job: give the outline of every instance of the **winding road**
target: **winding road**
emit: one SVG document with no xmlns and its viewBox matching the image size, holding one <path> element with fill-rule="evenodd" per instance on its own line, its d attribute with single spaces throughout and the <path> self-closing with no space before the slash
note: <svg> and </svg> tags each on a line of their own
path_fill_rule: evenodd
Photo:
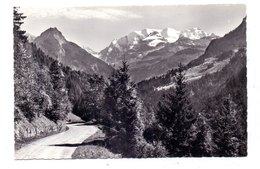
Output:
<svg viewBox="0 0 260 169">
<path fill-rule="evenodd" d="M 95 133 L 98 129 L 97 127 L 93 126 L 78 124 L 71 124 L 67 125 L 70 128 L 67 131 L 50 136 L 40 139 L 29 144 L 25 146 L 20 149 L 15 151 L 15 159 L 17 160 L 28 159 L 71 159 L 71 156 L 79 144 L 80 144 L 87 138 Z"/>
</svg>

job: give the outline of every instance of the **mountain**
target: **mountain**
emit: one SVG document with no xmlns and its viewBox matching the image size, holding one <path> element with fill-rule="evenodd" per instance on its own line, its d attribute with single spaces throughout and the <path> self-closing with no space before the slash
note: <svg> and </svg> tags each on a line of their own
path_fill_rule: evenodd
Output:
<svg viewBox="0 0 260 169">
<path fill-rule="evenodd" d="M 244 18 L 242 22 L 237 28 L 225 35 L 221 38 L 212 40 L 208 47 L 203 55 L 196 59 L 190 62 L 187 66 L 187 70 L 186 74 L 188 79 L 191 80 L 192 76 L 198 78 L 208 73 L 213 73 L 222 69 L 225 65 L 229 63 L 231 59 L 237 55 L 240 51 L 240 49 L 246 48 L 246 18 Z"/>
<path fill-rule="evenodd" d="M 99 58 L 99 56 L 100 58 L 99 53 L 88 47 L 84 47 L 84 45 L 82 48 L 92 55 L 96 57 L 97 58 Z"/>
<path fill-rule="evenodd" d="M 166 72 L 170 69 L 175 68 L 179 62 L 185 63 L 185 64 L 203 54 L 210 41 L 218 37 L 213 34 L 209 34 L 203 31 L 198 28 L 189 29 L 181 32 L 171 28 L 159 29 L 153 29 L 147 28 L 140 31 L 135 31 L 117 40 L 118 39 L 113 40 L 110 45 L 99 53 L 101 59 L 108 63 L 112 65 L 118 66 L 121 61 L 125 59 L 130 63 L 130 72 L 132 76 L 132 80 L 139 82 L 145 79 L 155 76 L 160 75 Z"/>
<path fill-rule="evenodd" d="M 191 95 L 196 106 L 199 106 L 203 101 L 208 99 L 216 95 L 225 89 L 226 83 L 233 78 L 239 79 L 239 72 L 243 72 L 246 67 L 246 18 L 244 18 L 241 24 L 237 28 L 223 36 L 223 37 L 212 40 L 203 54 L 196 59 L 192 60 L 184 67 L 185 71 L 185 76 L 188 83 L 188 87 Z M 176 71 L 177 70 L 173 69 L 162 75 L 154 77 L 147 80 L 141 81 L 138 85 L 139 91 L 146 102 L 153 102 L 153 104 L 156 104 L 160 95 L 166 91 L 171 87 L 175 87 L 175 81 L 173 77 Z M 178 41 L 182 38 L 187 38 L 185 37 L 180 37 Z M 246 77 L 241 78 L 246 80 Z M 246 83 L 245 81 L 240 83 Z M 240 84 L 234 84 L 236 86 Z"/>
<path fill-rule="evenodd" d="M 30 33 L 26 32 L 25 35 L 26 35 L 28 40 L 30 43 L 33 42 L 36 37 L 35 35 L 31 35 Z"/>
<path fill-rule="evenodd" d="M 83 71 L 90 74 L 96 73 L 105 76 L 103 77 L 108 77 L 111 72 L 112 72 L 113 68 L 103 61 L 95 57 L 80 47 L 76 44 L 72 42 L 67 41 L 60 31 L 56 28 L 49 28 L 49 29 L 45 31 L 39 36 L 35 39 L 33 43 L 35 43 L 37 47 L 42 49 L 44 53 L 57 60 L 63 64 L 64 66 L 68 66 L 74 70 L 78 70 Z"/>
<path fill-rule="evenodd" d="M 190 29 L 182 31 L 180 37 L 184 37 L 190 39 L 194 39 L 192 40 L 196 39 L 199 39 L 210 36 L 217 36 L 213 33 L 209 34 L 202 30 L 198 28 L 194 28 Z"/>
</svg>

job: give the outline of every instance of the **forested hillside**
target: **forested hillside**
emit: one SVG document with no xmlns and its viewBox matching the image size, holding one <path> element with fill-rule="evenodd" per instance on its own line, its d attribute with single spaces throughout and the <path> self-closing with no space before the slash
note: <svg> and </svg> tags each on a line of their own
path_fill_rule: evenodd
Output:
<svg viewBox="0 0 260 169">
<path fill-rule="evenodd" d="M 25 31 L 20 30 L 20 26 L 24 17 L 15 7 L 14 12 L 14 91 L 15 95 L 14 106 L 15 136 L 15 140 L 18 148 L 24 143 L 34 139 L 65 130 L 65 123 L 67 119 L 67 115 L 71 112 L 79 116 L 86 121 L 94 119 L 97 113 L 98 107 L 97 103 L 101 104 L 102 92 L 105 84 L 103 77 L 95 74 L 91 75 L 78 71 L 74 71 L 69 68 L 64 66 L 56 60 L 44 54 L 44 52 L 33 44 L 28 42 Z"/>
<path fill-rule="evenodd" d="M 37 56 L 44 55 L 40 50 L 36 50 L 34 46 L 27 41 L 27 37 L 24 35 L 25 31 L 20 30 L 20 26 L 23 22 L 21 21 L 26 17 L 19 13 L 15 7 L 14 12 L 14 84 L 14 91 L 15 97 L 14 110 L 15 132 L 15 137 L 17 148 L 19 148 L 19 144 L 35 138 L 40 137 L 64 130 L 66 129 L 64 123 L 68 113 L 71 112 L 71 104 L 69 100 L 61 67 L 58 62 L 53 60 L 49 67 L 38 62 L 37 60 Z"/>
</svg>

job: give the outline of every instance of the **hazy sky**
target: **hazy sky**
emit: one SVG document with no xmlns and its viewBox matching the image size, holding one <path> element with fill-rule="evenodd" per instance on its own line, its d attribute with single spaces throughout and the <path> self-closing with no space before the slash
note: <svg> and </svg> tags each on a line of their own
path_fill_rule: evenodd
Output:
<svg viewBox="0 0 260 169">
<path fill-rule="evenodd" d="M 21 8 L 20 11 L 24 13 L 27 17 L 24 22 L 22 29 L 33 35 L 39 36 L 42 32 L 51 27 L 56 27 L 60 30 L 67 40 L 74 42 L 81 46 L 89 47 L 96 51 L 100 51 L 110 44 L 113 39 L 117 39 L 128 34 L 133 31 L 148 28 L 162 29 L 168 27 L 181 31 L 189 28 L 197 27 L 209 33 L 214 33 L 220 36 L 222 36 L 238 26 L 246 15 L 246 5 L 239 5 L 236 4 L 232 5 L 186 5 L 152 6 L 128 6 L 106 7 L 86 7 L 52 8 Z"/>
</svg>

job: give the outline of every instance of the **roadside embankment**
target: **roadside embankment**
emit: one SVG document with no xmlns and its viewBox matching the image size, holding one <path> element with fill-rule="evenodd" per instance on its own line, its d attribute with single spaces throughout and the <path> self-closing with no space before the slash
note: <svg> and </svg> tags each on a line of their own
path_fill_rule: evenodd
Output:
<svg viewBox="0 0 260 169">
<path fill-rule="evenodd" d="M 14 127 L 15 146 L 15 150 L 17 150 L 29 143 L 40 138 L 41 138 L 54 134 L 61 132 L 66 130 L 66 125 L 65 121 L 59 121 L 56 123 L 52 121 L 51 121 L 44 116 L 38 118 L 36 118 L 31 122 L 25 119 L 21 119 L 20 121 L 16 121 Z"/>
</svg>

